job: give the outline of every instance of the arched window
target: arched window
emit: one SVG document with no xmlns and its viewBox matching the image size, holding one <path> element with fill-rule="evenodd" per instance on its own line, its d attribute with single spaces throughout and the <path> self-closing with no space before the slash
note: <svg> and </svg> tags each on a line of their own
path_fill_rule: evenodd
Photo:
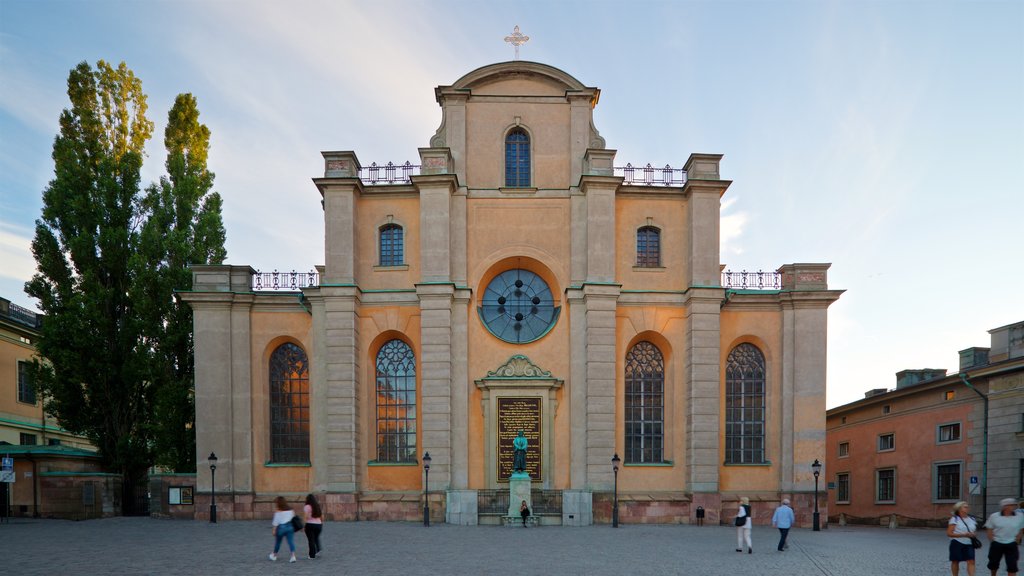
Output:
<svg viewBox="0 0 1024 576">
<path fill-rule="evenodd" d="M 642 341 L 633 346 L 626 357 L 625 380 L 625 463 L 638 463 L 663 462 L 664 428 L 664 362 L 662 354 L 652 342 Z"/>
<path fill-rule="evenodd" d="M 744 343 L 735 347 L 730 353 L 727 360 L 725 381 L 726 396 L 725 464 L 759 464 L 765 462 L 765 376 L 766 372 L 764 355 L 755 345 Z"/>
<path fill-rule="evenodd" d="M 269 368 L 270 386 L 271 461 L 277 463 L 306 463 L 310 462 L 309 453 L 309 379 L 307 355 L 302 348 L 292 343 L 286 343 L 279 346 L 271 355 Z"/>
<path fill-rule="evenodd" d="M 505 187 L 530 187 L 530 138 L 523 128 L 514 128 L 507 134 L 505 142 Z"/>
<path fill-rule="evenodd" d="M 652 226 L 645 226 L 637 229 L 637 249 L 636 266 L 641 267 L 650 267 L 655 268 L 661 266 L 660 253 L 660 230 Z"/>
<path fill-rule="evenodd" d="M 397 224 L 388 224 L 383 226 L 379 229 L 380 261 L 380 266 L 398 266 L 404 264 L 403 228 Z"/>
<path fill-rule="evenodd" d="M 415 358 L 412 349 L 403 341 L 395 339 L 389 341 L 382 346 L 376 357 L 376 415 L 377 431 L 376 435 L 377 453 L 376 462 L 416 462 L 416 377 Z"/>
</svg>

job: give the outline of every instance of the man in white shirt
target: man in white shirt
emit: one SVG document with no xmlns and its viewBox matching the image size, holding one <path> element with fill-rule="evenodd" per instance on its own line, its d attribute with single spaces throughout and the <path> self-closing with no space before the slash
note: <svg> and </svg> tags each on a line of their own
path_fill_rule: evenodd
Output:
<svg viewBox="0 0 1024 576">
<path fill-rule="evenodd" d="M 991 572 L 991 576 L 996 576 L 1002 558 L 1005 557 L 1008 576 L 1017 575 L 1018 569 L 1019 550 L 1018 546 L 1024 526 L 1024 515 L 1016 515 L 1017 501 L 1012 498 L 1006 498 L 1000 501 L 1001 510 L 990 515 L 985 524 L 990 542 L 987 565 Z"/>
</svg>

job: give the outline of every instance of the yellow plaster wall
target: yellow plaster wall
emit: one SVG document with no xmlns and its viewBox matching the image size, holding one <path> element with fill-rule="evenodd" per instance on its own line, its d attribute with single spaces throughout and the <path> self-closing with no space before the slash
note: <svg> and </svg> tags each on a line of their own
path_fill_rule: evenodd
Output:
<svg viewBox="0 0 1024 576">
<path fill-rule="evenodd" d="M 506 362 L 514 354 L 524 354 L 535 364 L 565 382 L 556 394 L 557 408 L 553 418 L 552 470 L 546 471 L 556 488 L 567 488 L 569 479 L 569 432 L 567 390 L 569 386 L 569 321 L 563 295 L 569 279 L 569 226 L 570 208 L 568 199 L 470 199 L 467 210 L 468 284 L 473 290 L 468 317 L 469 365 L 469 488 L 485 488 L 485 433 L 480 391 L 473 382 Z M 548 284 L 557 305 L 562 307 L 554 329 L 537 341 L 523 345 L 505 343 L 492 336 L 480 320 L 478 313 L 479 297 L 495 274 L 517 266 L 541 275 Z"/>
<path fill-rule="evenodd" d="M 515 125 L 516 117 L 520 117 L 520 126 L 529 134 L 531 142 L 531 183 L 534 188 L 565 188 L 569 186 L 570 107 L 566 101 L 554 102 L 542 102 L 520 101 L 513 102 L 477 101 L 471 100 L 466 107 L 466 123 L 473 128 L 466 133 L 466 173 L 467 185 L 471 188 L 496 188 L 504 186 L 505 148 L 505 134 Z"/>
<path fill-rule="evenodd" d="M 0 334 L 0 400 L 0 417 L 38 425 L 42 425 L 42 405 L 40 401 L 35 404 L 27 404 L 18 401 L 18 361 L 31 362 L 35 353 L 31 345 L 21 342 L 15 334 L 5 332 Z M 0 440 L 5 440 L 13 444 L 19 444 L 19 431 L 7 428 L 0 422 L 0 430 L 3 430 Z M 40 440 L 41 432 L 32 430 L 21 430 L 22 432 L 35 433 Z M 50 419 L 49 424 L 53 425 L 54 421 Z"/>
<path fill-rule="evenodd" d="M 291 342 L 303 347 L 312 366 L 313 343 L 312 338 L 312 316 L 304 311 L 298 310 L 294 312 L 265 312 L 255 311 L 250 314 L 251 329 L 252 420 L 253 424 L 252 451 L 254 489 L 259 493 L 280 493 L 310 490 L 313 468 L 306 466 L 266 466 L 270 459 L 269 432 L 269 359 L 276 347 L 286 342 Z M 310 424 L 310 444 L 311 448 L 319 427 L 314 423 Z"/>
<path fill-rule="evenodd" d="M 680 196 L 666 197 L 640 197 L 631 195 L 618 198 L 616 204 L 616 276 L 624 290 L 642 289 L 663 291 L 683 289 L 686 275 L 687 255 L 689 247 L 686 223 L 688 205 Z M 661 268 L 636 268 L 637 249 L 636 240 L 637 229 L 650 224 L 660 229 Z"/>
<path fill-rule="evenodd" d="M 619 472 L 619 485 L 624 492 L 667 491 L 680 490 L 685 486 L 686 478 L 685 454 L 686 438 L 685 408 L 686 386 L 684 371 L 685 352 L 681 347 L 670 344 L 685 342 L 685 310 L 681 307 L 633 306 L 619 306 L 617 314 L 617 348 L 620 352 L 616 364 L 616 444 L 618 454 L 625 460 L 625 357 L 633 346 L 642 341 L 650 341 L 661 351 L 665 363 L 664 428 L 664 459 L 671 464 L 656 466 L 624 463 Z"/>
<path fill-rule="evenodd" d="M 410 306 L 399 305 L 363 307 L 358 314 L 359 332 L 361 387 L 359 416 L 362 433 L 360 438 L 363 472 L 363 488 L 369 491 L 402 490 L 419 490 L 422 486 L 422 470 L 419 466 L 378 464 L 368 465 L 376 456 L 376 354 L 385 343 L 396 338 L 404 341 L 412 347 L 417 361 L 417 398 L 422 393 L 421 374 L 422 349 L 420 324 L 421 320 L 419 304 Z M 422 402 L 418 401 L 416 406 L 417 444 L 422 446 Z"/>
<path fill-rule="evenodd" d="M 411 288 L 419 279 L 421 275 L 419 258 L 420 250 L 420 234 L 419 197 L 414 195 L 400 196 L 402 195 L 376 193 L 372 190 L 358 197 L 356 212 L 358 216 L 355 223 L 358 242 L 362 249 L 356 252 L 356 278 L 362 290 L 394 289 Z M 391 214 L 393 223 L 403 226 L 404 262 L 408 269 L 392 268 L 380 268 L 379 242 L 378 231 L 380 227 L 388 223 Z"/>
<path fill-rule="evenodd" d="M 781 311 L 760 310 L 722 311 L 721 318 L 721 361 L 720 368 L 721 380 L 719 426 L 721 431 L 721 440 L 719 462 L 725 462 L 725 373 L 728 354 L 735 346 L 745 342 L 756 345 L 764 355 L 766 366 L 766 387 L 768 395 L 766 401 L 766 458 L 772 465 L 720 465 L 720 488 L 723 492 L 770 491 L 778 489 L 781 462 L 782 414 L 782 374 Z"/>
</svg>

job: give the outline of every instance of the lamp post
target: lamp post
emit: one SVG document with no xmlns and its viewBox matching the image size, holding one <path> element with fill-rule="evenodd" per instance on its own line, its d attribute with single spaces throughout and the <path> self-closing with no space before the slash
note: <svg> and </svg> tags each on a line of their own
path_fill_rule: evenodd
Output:
<svg viewBox="0 0 1024 576">
<path fill-rule="evenodd" d="M 209 459 L 211 474 L 211 493 L 210 516 L 210 523 L 217 523 L 217 510 L 215 498 L 215 476 L 216 464 L 218 459 L 215 453 L 211 452 Z"/>
<path fill-rule="evenodd" d="M 430 526 L 429 511 L 428 489 L 429 471 L 431 459 L 429 452 L 425 452 L 423 458 L 423 466 L 425 475 L 424 484 L 424 496 L 423 519 L 423 524 L 426 528 Z"/>
<path fill-rule="evenodd" d="M 818 459 L 815 459 L 812 465 L 812 469 L 815 481 L 814 500 L 814 506 L 812 526 L 812 531 L 820 531 L 820 518 L 818 504 L 818 482 L 822 466 Z"/>
<path fill-rule="evenodd" d="M 617 488 L 617 474 L 619 469 L 619 465 L 621 461 L 616 452 L 612 457 L 612 462 L 614 478 L 613 506 L 612 515 L 612 528 L 618 528 L 618 511 Z"/>
</svg>

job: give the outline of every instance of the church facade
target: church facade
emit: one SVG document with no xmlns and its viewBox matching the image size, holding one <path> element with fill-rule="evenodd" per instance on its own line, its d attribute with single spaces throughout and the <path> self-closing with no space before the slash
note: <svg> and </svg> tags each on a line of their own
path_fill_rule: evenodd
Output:
<svg viewBox="0 0 1024 576">
<path fill-rule="evenodd" d="M 765 522 L 782 497 L 793 498 L 800 523 L 809 524 L 813 503 L 812 461 L 825 459 L 826 308 L 842 294 L 827 287 L 828 264 L 787 264 L 757 277 L 723 274 L 719 245 L 720 199 L 731 183 L 719 174 L 721 154 L 691 154 L 682 168 L 620 168 L 592 119 L 601 92 L 558 69 L 538 63 L 514 61 L 482 67 L 435 91 L 443 120 L 416 165 L 363 167 L 352 151 L 324 152 L 324 174 L 312 180 L 323 201 L 326 234 L 323 261 L 316 274 L 273 277 L 285 290 L 266 291 L 265 278 L 246 265 L 196 266 L 192 290 L 179 295 L 194 309 L 198 472 L 196 517 L 204 517 L 213 487 L 222 519 L 270 516 L 273 497 L 318 494 L 329 517 L 340 519 L 421 519 L 425 497 L 433 520 L 467 524 L 495 522 L 506 509 L 515 435 L 525 432 L 534 509 L 544 523 L 575 525 L 608 522 L 617 500 L 621 522 L 692 522 L 700 508 L 709 523 L 729 520 L 741 496 L 751 497 L 757 522 Z M 210 452 L 218 456 L 215 488 L 204 456 Z"/>
</svg>

